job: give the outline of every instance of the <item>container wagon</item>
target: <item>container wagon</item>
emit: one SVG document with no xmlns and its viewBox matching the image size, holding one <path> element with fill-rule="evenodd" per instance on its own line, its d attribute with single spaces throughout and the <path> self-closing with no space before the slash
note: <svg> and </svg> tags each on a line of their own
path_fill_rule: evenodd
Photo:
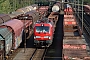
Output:
<svg viewBox="0 0 90 60">
<path fill-rule="evenodd" d="M 71 10 L 71 6 L 70 9 L 69 8 L 70 7 L 66 8 L 66 10 L 68 9 L 68 11 L 66 11 L 64 9 L 65 14 L 64 15 L 63 28 L 64 33 L 63 42 L 63 55 L 62 53 L 63 57 L 63 60 L 90 60 L 90 57 L 87 52 L 86 47 L 85 38 L 83 37 L 82 39 L 82 35 L 83 36 L 80 28 L 77 23 L 76 19 L 73 13 L 73 9 L 72 12 L 72 13 L 69 11 L 70 10 Z M 70 12 L 70 14 L 68 14 L 69 12 Z"/>
</svg>

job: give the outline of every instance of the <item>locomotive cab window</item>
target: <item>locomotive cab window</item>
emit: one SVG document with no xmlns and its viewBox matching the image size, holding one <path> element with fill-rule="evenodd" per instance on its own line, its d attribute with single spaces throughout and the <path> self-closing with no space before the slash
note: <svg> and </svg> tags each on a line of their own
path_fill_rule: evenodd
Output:
<svg viewBox="0 0 90 60">
<path fill-rule="evenodd" d="M 49 27 L 47 26 L 36 26 L 36 32 L 49 32 Z"/>
</svg>

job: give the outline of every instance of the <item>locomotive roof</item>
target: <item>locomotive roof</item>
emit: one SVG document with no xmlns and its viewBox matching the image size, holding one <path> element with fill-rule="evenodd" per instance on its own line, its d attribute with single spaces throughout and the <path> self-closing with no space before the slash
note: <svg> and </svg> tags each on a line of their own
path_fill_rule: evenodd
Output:
<svg viewBox="0 0 90 60">
<path fill-rule="evenodd" d="M 34 25 L 37 26 L 48 26 L 52 27 L 53 26 L 49 23 L 38 23 Z"/>
</svg>

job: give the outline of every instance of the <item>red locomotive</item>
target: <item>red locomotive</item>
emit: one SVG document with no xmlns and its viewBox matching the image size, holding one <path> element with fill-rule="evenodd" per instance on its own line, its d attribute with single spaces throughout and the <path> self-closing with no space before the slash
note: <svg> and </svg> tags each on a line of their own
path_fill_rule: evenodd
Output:
<svg viewBox="0 0 90 60">
<path fill-rule="evenodd" d="M 44 19 L 42 20 L 40 20 L 35 24 L 34 29 L 34 44 L 37 46 L 47 46 L 47 47 L 51 45 L 52 43 L 53 38 L 54 26 L 53 27 L 54 24 L 52 20 Z"/>
</svg>

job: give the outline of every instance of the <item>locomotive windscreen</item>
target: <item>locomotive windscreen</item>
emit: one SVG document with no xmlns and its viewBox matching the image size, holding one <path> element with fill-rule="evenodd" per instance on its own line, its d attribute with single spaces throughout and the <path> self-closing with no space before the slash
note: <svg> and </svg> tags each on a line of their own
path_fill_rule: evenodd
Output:
<svg viewBox="0 0 90 60">
<path fill-rule="evenodd" d="M 36 32 L 49 32 L 49 27 L 47 26 L 36 26 Z"/>
</svg>

